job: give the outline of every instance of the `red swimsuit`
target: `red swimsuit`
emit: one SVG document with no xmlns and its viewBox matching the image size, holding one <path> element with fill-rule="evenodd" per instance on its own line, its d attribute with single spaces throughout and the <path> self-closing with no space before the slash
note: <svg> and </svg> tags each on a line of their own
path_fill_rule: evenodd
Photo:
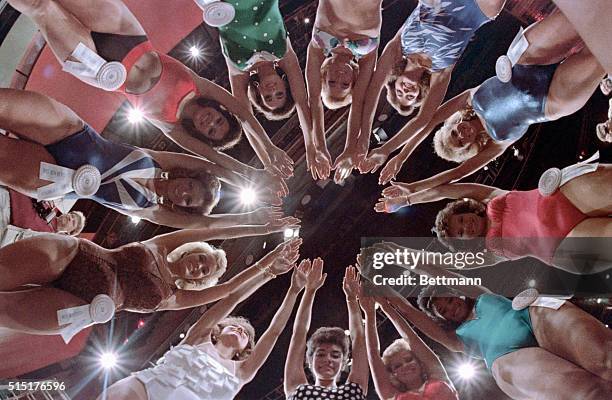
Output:
<svg viewBox="0 0 612 400">
<path fill-rule="evenodd" d="M 559 190 L 551 196 L 542 196 L 536 188 L 530 191 L 511 191 L 505 195 L 494 198 L 487 204 L 487 213 L 492 225 L 486 236 L 487 248 L 509 259 L 516 259 L 525 256 L 532 256 L 548 263 L 552 261 L 556 250 L 560 243 L 570 232 L 577 225 L 588 217 L 575 207 Z"/>
<path fill-rule="evenodd" d="M 395 400 L 458 400 L 457 393 L 445 382 L 437 380 L 428 380 L 425 385 L 421 393 L 408 392 L 399 394 L 396 395 Z"/>
<path fill-rule="evenodd" d="M 179 105 L 184 98 L 192 92 L 199 93 L 193 79 L 192 72 L 184 65 L 175 59 L 157 51 L 162 67 L 162 71 L 158 82 L 149 90 L 142 94 L 135 94 L 126 92 L 125 84 L 118 90 L 124 93 L 132 104 L 142 110 L 144 114 L 169 123 L 175 123 L 178 121 L 176 116 Z M 150 41 L 145 41 L 133 48 L 125 57 L 122 62 L 128 73 L 140 57 L 146 53 L 151 51 L 155 51 Z"/>
</svg>

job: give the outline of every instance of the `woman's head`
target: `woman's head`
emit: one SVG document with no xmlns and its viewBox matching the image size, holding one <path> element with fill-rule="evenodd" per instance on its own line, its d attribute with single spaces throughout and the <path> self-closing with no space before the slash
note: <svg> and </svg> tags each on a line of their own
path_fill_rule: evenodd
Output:
<svg viewBox="0 0 612 400">
<path fill-rule="evenodd" d="M 86 219 L 83 213 L 79 211 L 71 211 L 68 213 L 60 216 L 56 218 L 56 231 L 59 233 L 65 233 L 72 236 L 76 236 L 80 234 L 83 230 L 86 223 Z"/>
<path fill-rule="evenodd" d="M 391 382 L 395 388 L 401 392 L 405 392 L 411 390 L 421 387 L 425 380 L 427 379 L 425 370 L 421 362 L 411 350 L 407 341 L 403 339 L 397 339 L 385 349 L 382 355 L 382 359 L 385 366 L 390 375 Z"/>
<path fill-rule="evenodd" d="M 321 96 L 323 104 L 330 109 L 337 109 L 349 105 L 352 101 L 352 90 L 357 80 L 359 73 L 359 65 L 352 59 L 332 52 L 332 55 L 324 60 L 321 66 Z"/>
<path fill-rule="evenodd" d="M 170 263 L 171 269 L 177 277 L 175 281 L 177 288 L 184 290 L 201 290 L 216 284 L 227 268 L 227 260 L 225 252 L 212 246 L 205 242 L 190 242 L 182 245 L 176 248 L 167 255 L 167 261 Z"/>
<path fill-rule="evenodd" d="M 285 119 L 291 116 L 295 109 L 295 102 L 292 95 L 286 74 L 283 69 L 275 64 L 274 69 L 265 74 L 259 73 L 255 73 L 250 76 L 248 91 L 248 96 L 252 105 L 269 120 L 280 120 Z"/>
<path fill-rule="evenodd" d="M 418 304 L 420 309 L 427 314 L 430 318 L 438 323 L 445 329 L 455 329 L 469 317 L 474 305 L 474 300 L 461 295 L 461 294 L 449 288 L 433 285 L 423 288 L 418 297 Z"/>
<path fill-rule="evenodd" d="M 241 137 L 242 131 L 241 125 L 237 118 L 227 110 L 224 106 L 213 100 L 208 99 L 201 97 L 194 99 L 196 107 L 194 107 L 190 117 L 181 117 L 180 122 L 184 129 L 193 137 L 204 142 L 213 148 L 219 150 L 224 150 L 232 147 L 238 143 Z"/>
<path fill-rule="evenodd" d="M 461 241 L 467 241 L 483 237 L 487 234 L 488 222 L 485 204 L 476 200 L 466 198 L 451 202 L 444 207 L 437 215 L 434 229 L 440 242 L 451 249 L 454 250 L 457 245 Z"/>
<path fill-rule="evenodd" d="M 176 169 L 169 172 L 165 193 L 163 195 L 163 206 L 168 207 L 175 211 L 192 214 L 208 215 L 219 201 L 221 184 L 218 178 L 206 172 L 200 171 L 193 171 L 181 169 Z"/>
<path fill-rule="evenodd" d="M 433 142 L 435 151 L 438 156 L 446 160 L 460 163 L 477 155 L 491 138 L 483 128 L 480 121 L 472 109 L 470 108 L 455 113 L 445 121 L 444 125 L 435 133 Z"/>
<path fill-rule="evenodd" d="M 412 114 L 416 108 L 420 106 L 424 98 L 426 98 L 430 90 L 431 72 L 423 67 L 407 68 L 408 62 L 404 57 L 402 60 L 396 64 L 386 82 L 387 101 L 393 106 L 400 115 L 408 116 Z"/>
<path fill-rule="evenodd" d="M 211 342 L 215 345 L 219 342 L 225 346 L 235 350 L 234 355 L 232 359 L 236 361 L 240 361 L 248 358 L 254 347 L 255 343 L 255 330 L 249 321 L 245 317 L 229 316 L 219 322 L 211 333 Z"/>
<path fill-rule="evenodd" d="M 321 327 L 314 332 L 308 340 L 306 357 L 310 370 L 317 379 L 328 380 L 336 380 L 339 376 L 343 368 L 348 361 L 350 341 L 343 329 L 336 327 Z"/>
</svg>

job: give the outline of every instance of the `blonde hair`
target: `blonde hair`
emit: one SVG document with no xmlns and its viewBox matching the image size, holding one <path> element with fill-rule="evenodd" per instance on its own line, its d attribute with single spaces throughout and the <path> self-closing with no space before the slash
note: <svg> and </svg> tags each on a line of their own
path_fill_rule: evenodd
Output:
<svg viewBox="0 0 612 400">
<path fill-rule="evenodd" d="M 382 355 L 382 360 L 389 374 L 390 381 L 395 388 L 402 392 L 409 391 L 405 384 L 398 380 L 392 373 L 390 366 L 391 358 L 396 355 L 407 352 L 411 353 L 416 361 L 418 362 L 421 367 L 422 374 L 425 374 L 423 365 L 421 361 L 416 356 L 412 351 L 409 344 L 407 340 L 400 338 L 391 343 L 384 351 Z M 423 381 L 426 381 L 426 376 L 422 376 Z"/>
<path fill-rule="evenodd" d="M 327 76 L 333 57 L 327 57 L 321 65 L 321 98 L 324 105 L 329 109 L 335 110 L 351 104 L 352 100 L 352 91 L 359 74 L 359 66 L 352 58 L 349 62 L 349 65 L 352 69 L 353 73 L 353 77 L 350 90 L 346 96 L 342 97 L 335 97 L 330 93 L 328 84 L 327 83 Z"/>
<path fill-rule="evenodd" d="M 187 254 L 198 253 L 207 253 L 212 254 L 215 258 L 218 266 L 211 276 L 200 279 L 189 279 L 179 278 L 175 280 L 175 284 L 178 289 L 185 290 L 202 290 L 216 284 L 227 268 L 227 259 L 226 254 L 222 249 L 218 249 L 205 242 L 190 242 L 177 247 L 166 256 L 168 262 L 175 262 L 179 260 Z"/>
<path fill-rule="evenodd" d="M 486 217 L 486 205 L 483 203 L 473 199 L 465 198 L 448 203 L 443 209 L 439 211 L 436 217 L 434 229 L 438 239 L 441 243 L 452 251 L 456 251 L 456 246 L 460 240 L 454 239 L 449 233 L 449 222 L 451 217 L 456 214 L 473 213 L 481 217 Z"/>
<path fill-rule="evenodd" d="M 435 133 L 433 142 L 435 153 L 440 157 L 448 161 L 460 163 L 465 161 L 473 157 L 480 152 L 489 141 L 490 137 L 485 130 L 479 132 L 474 143 L 466 148 L 459 149 L 451 145 L 448 140 L 452 131 L 463 121 L 469 121 L 477 118 L 472 108 L 470 107 L 455 113 L 446 119 L 443 126 Z"/>
<path fill-rule="evenodd" d="M 67 216 L 71 214 L 75 216 L 77 223 L 77 224 L 73 231 L 69 232 L 65 232 L 69 235 L 72 236 L 78 236 L 83 230 L 86 224 L 86 218 L 82 212 L 80 211 L 71 211 L 64 215 L 66 215 Z"/>
</svg>

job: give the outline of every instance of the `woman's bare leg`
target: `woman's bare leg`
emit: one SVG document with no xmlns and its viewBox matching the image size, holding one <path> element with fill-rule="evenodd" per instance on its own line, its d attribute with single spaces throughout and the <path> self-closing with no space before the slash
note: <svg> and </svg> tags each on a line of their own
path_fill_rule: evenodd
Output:
<svg viewBox="0 0 612 400">
<path fill-rule="evenodd" d="M 16 290 L 27 284 L 37 284 L 42 285 L 52 282 L 60 277 L 64 270 L 74 258 L 78 250 L 78 239 L 66 235 L 54 234 L 48 234 L 22 240 L 0 249 L 0 291 L 7 291 Z"/>
<path fill-rule="evenodd" d="M 7 130 L 23 139 L 45 146 L 59 141 L 83 129 L 84 123 L 81 118 L 68 107 L 45 95 L 30 91 L 0 88 L 0 128 Z"/>
<path fill-rule="evenodd" d="M 499 388 L 512 398 L 516 400 L 600 400 L 606 398 L 612 389 L 612 384 L 598 377 L 567 360 L 539 347 L 530 347 L 521 349 L 505 355 L 495 360 L 492 366 L 492 373 Z"/>
<path fill-rule="evenodd" d="M 27 290 L 15 292 L 0 292 L 0 327 L 9 329 L 25 333 L 43 335 L 52 335 L 60 333 L 60 329 L 57 318 L 57 311 L 62 309 L 79 306 L 86 304 L 83 300 L 69 293 L 59 289 L 53 288 L 36 288 Z"/>
<path fill-rule="evenodd" d="M 529 43 L 529 47 L 521 56 L 518 61 L 519 64 L 532 65 L 545 65 L 557 63 L 563 60 L 575 46 L 579 44 L 581 40 L 580 37 L 566 17 L 560 11 L 555 11 L 544 19 L 529 26 L 525 31 L 524 35 Z"/>
<path fill-rule="evenodd" d="M 569 57 L 557 68 L 552 79 L 546 101 L 545 110 L 545 114 L 549 119 L 554 120 L 572 114 L 582 108 L 598 87 L 604 75 L 604 70 L 594 56 L 586 46 L 580 52 Z"/>
<path fill-rule="evenodd" d="M 149 400 L 144 385 L 135 377 L 131 376 L 123 379 L 115 383 L 101 393 L 97 400 Z"/>
<path fill-rule="evenodd" d="M 606 217 L 612 214 L 612 164 L 601 164 L 595 172 L 585 174 L 571 180 L 561 187 L 562 193 L 582 212 L 592 217 Z"/>
<path fill-rule="evenodd" d="M 132 13 L 122 0 L 54 0 L 70 13 L 75 16 L 80 23 L 90 31 L 105 33 L 111 33 L 121 35 L 146 35 L 146 33 L 138 20 Z"/>
<path fill-rule="evenodd" d="M 555 251 L 553 265 L 571 273 L 580 274 L 592 274 L 612 270 L 612 218 L 606 217 L 600 218 L 589 218 L 574 227 L 565 238 L 561 242 Z"/>
<path fill-rule="evenodd" d="M 612 387 L 612 330 L 607 329 L 600 321 L 571 303 L 567 302 L 557 310 L 543 307 L 529 307 L 534 334 L 540 347 L 570 362 L 603 379 Z"/>
</svg>

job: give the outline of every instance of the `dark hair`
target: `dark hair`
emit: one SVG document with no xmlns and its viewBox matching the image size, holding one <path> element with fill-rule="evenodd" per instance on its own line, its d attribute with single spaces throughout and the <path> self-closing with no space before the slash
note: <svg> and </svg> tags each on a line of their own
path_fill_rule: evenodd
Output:
<svg viewBox="0 0 612 400">
<path fill-rule="evenodd" d="M 194 207 L 185 207 L 176 205 L 170 202 L 169 199 L 164 199 L 164 203 L 161 205 L 176 211 L 186 214 L 191 214 L 208 215 L 217 204 L 219 200 L 220 194 L 221 184 L 218 178 L 204 171 L 193 171 L 185 169 L 174 169 L 169 171 L 168 172 L 168 180 L 180 178 L 190 178 L 198 181 L 203 185 L 205 196 L 202 206 Z"/>
<path fill-rule="evenodd" d="M 288 83 L 287 76 L 282 68 L 280 68 L 275 61 L 274 65 L 274 69 L 276 73 L 284 82 L 286 89 L 286 99 L 283 106 L 273 109 L 265 105 L 258 86 L 259 82 L 259 76 L 256 72 L 250 75 L 247 94 L 251 103 L 255 109 L 269 120 L 282 120 L 290 117 L 295 110 L 295 101 L 292 95 L 290 86 Z"/>
<path fill-rule="evenodd" d="M 329 90 L 329 86 L 327 82 L 327 76 L 333 56 L 326 58 L 323 62 L 320 69 L 321 73 L 321 99 L 323 104 L 329 109 L 333 110 L 342 108 L 352 103 L 352 91 L 357 81 L 359 74 L 359 65 L 353 58 L 348 62 L 353 72 L 350 90 L 345 97 L 334 97 Z"/>
<path fill-rule="evenodd" d="M 348 358 L 350 350 L 350 341 L 344 330 L 338 327 L 320 327 L 311 335 L 307 343 L 307 349 L 306 356 L 309 367 L 312 371 L 312 360 L 315 350 L 322 344 L 331 344 L 339 346 L 341 348 L 343 356 L 343 362 L 345 366 L 348 361 Z"/>
<path fill-rule="evenodd" d="M 470 250 L 474 250 L 475 246 L 482 249 L 484 245 L 482 238 L 477 238 L 470 240 L 455 239 L 448 233 L 450 217 L 457 214 L 473 213 L 481 217 L 487 217 L 485 204 L 476 200 L 468 198 L 464 198 L 449 203 L 441 210 L 437 214 L 433 230 L 436 234 L 439 242 L 451 250 L 456 251 L 460 249 Z"/>
<path fill-rule="evenodd" d="M 435 310 L 433 301 L 435 298 L 446 297 L 459 297 L 463 295 L 455 289 L 448 287 L 441 287 L 437 285 L 431 285 L 429 286 L 425 286 L 418 295 L 417 302 L 420 309 L 422 311 L 431 319 L 446 330 L 456 330 L 463 322 L 450 321 L 440 317 Z M 471 298 L 465 297 L 464 300 L 470 309 L 474 307 L 475 300 Z"/>
<path fill-rule="evenodd" d="M 217 337 L 225 327 L 232 325 L 238 325 L 246 329 L 249 338 L 247 346 L 239 353 L 233 357 L 233 361 L 240 361 L 246 359 L 252 352 L 255 345 L 255 331 L 251 323 L 247 318 L 239 316 L 228 316 L 215 325 L 211 333 L 211 342 L 216 345 Z"/>
<path fill-rule="evenodd" d="M 208 107 L 215 109 L 226 119 L 229 125 L 228 133 L 221 139 L 217 141 L 206 136 L 196 128 L 192 119 L 183 116 L 180 121 L 181 126 L 193 137 L 207 144 L 217 150 L 223 150 L 228 149 L 234 146 L 240 141 L 242 134 L 242 128 L 239 120 L 222 105 L 216 101 L 202 97 L 197 97 L 191 101 L 195 101 L 196 105 L 203 108 Z"/>
<path fill-rule="evenodd" d="M 411 115 L 417 108 L 421 106 L 423 99 L 429 95 L 431 78 L 432 75 L 430 71 L 426 69 L 423 74 L 417 85 L 419 88 L 419 94 L 418 94 L 414 104 L 410 106 L 404 106 L 400 104 L 397 98 L 395 90 L 395 83 L 397 79 L 403 72 L 407 64 L 407 60 L 403 57 L 399 62 L 395 64 L 385 84 L 386 88 L 386 96 L 387 100 L 400 115 L 407 116 Z"/>
</svg>

